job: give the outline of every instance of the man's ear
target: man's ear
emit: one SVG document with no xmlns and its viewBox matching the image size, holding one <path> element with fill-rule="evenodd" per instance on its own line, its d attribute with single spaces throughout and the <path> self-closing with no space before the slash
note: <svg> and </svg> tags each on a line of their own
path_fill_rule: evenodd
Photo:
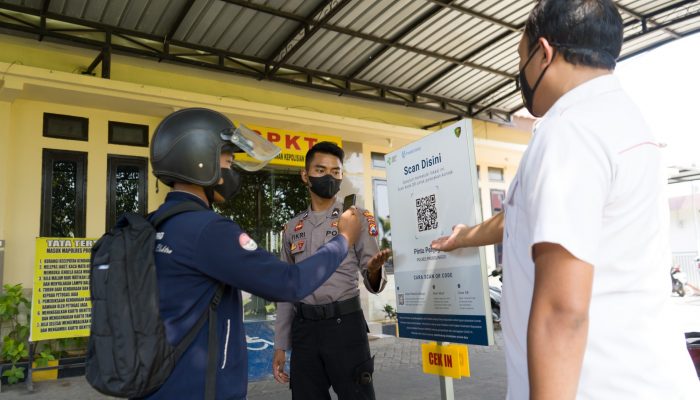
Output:
<svg viewBox="0 0 700 400">
<path fill-rule="evenodd" d="M 308 175 L 306 170 L 304 169 L 302 169 L 300 173 L 302 181 L 305 185 L 306 186 L 308 186 L 309 182 L 308 181 Z"/>
<path fill-rule="evenodd" d="M 554 61 L 555 52 L 555 48 L 551 45 L 547 39 L 541 37 L 538 39 L 538 43 L 542 49 L 542 55 L 540 61 L 543 67 L 544 67 L 550 64 Z"/>
</svg>

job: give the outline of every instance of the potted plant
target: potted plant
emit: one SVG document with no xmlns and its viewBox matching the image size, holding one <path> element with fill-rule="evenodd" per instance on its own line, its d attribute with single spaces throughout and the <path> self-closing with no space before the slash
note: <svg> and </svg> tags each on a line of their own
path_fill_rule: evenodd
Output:
<svg viewBox="0 0 700 400">
<path fill-rule="evenodd" d="M 53 367 L 58 365 L 58 361 L 54 355 L 54 353 L 51 348 L 50 344 L 44 344 L 45 348 L 38 352 L 32 364 L 32 368 Z M 58 369 L 52 369 L 50 370 L 32 371 L 32 379 L 34 382 L 57 379 L 58 375 Z"/>
<path fill-rule="evenodd" d="M 396 311 L 391 304 L 385 304 L 383 310 L 385 314 L 385 319 L 390 320 L 387 322 L 382 322 L 382 333 L 395 336 L 398 336 L 397 315 Z"/>
<path fill-rule="evenodd" d="M 27 363 L 21 363 L 22 359 L 27 361 L 29 352 L 28 345 L 30 313 L 31 304 L 23 292 L 21 284 L 13 285 L 5 284 L 0 295 L 0 337 L 2 337 L 2 346 L 0 354 L 0 362 L 2 366 L 2 379 L 10 385 L 25 380 Z"/>
</svg>

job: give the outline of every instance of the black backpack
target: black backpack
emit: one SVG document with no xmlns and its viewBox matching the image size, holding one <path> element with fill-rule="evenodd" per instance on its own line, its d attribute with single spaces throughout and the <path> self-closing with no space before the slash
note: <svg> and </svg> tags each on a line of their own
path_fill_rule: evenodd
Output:
<svg viewBox="0 0 700 400">
<path fill-rule="evenodd" d="M 165 382 L 180 357 L 192 342 L 205 323 L 209 318 L 208 361 L 205 394 L 205 399 L 214 399 L 218 345 L 216 330 L 216 310 L 224 290 L 224 285 L 220 285 L 212 299 L 210 306 L 177 346 L 173 347 L 166 340 L 165 329 L 159 310 L 159 298 L 154 255 L 157 227 L 167 219 L 177 214 L 189 211 L 206 210 L 203 206 L 193 202 L 184 202 L 163 212 L 152 222 L 140 215 L 132 213 L 123 214 L 113 228 L 96 242 L 91 253 L 90 285 L 92 305 L 92 320 L 86 360 L 86 378 L 92 387 L 104 394 L 119 397 L 143 397 L 155 391 Z"/>
</svg>

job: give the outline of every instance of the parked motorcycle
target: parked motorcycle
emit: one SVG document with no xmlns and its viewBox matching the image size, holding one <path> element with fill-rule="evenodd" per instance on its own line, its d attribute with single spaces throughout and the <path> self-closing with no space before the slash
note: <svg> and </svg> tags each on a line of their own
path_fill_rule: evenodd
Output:
<svg viewBox="0 0 700 400">
<path fill-rule="evenodd" d="M 491 286 L 490 284 L 489 289 L 491 302 L 492 318 L 494 323 L 501 323 L 501 313 L 500 309 L 501 295 L 501 288 L 496 286 Z"/>
<path fill-rule="evenodd" d="M 685 296 L 685 286 L 687 283 L 687 275 L 681 270 L 680 266 L 673 266 L 670 271 L 671 278 L 672 282 L 672 293 L 677 293 L 681 297 Z"/>
<path fill-rule="evenodd" d="M 501 293 L 501 287 L 497 286 L 489 285 L 490 300 L 491 304 L 492 314 L 492 318 L 494 323 L 501 323 L 501 312 L 500 307 L 502 291 Z M 495 269 L 489 276 L 495 277 L 499 277 L 499 279 L 502 283 L 502 269 Z"/>
</svg>

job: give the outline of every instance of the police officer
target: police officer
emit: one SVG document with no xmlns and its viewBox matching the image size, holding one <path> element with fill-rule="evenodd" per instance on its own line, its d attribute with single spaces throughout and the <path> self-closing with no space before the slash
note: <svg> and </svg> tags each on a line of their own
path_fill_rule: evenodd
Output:
<svg viewBox="0 0 700 400">
<path fill-rule="evenodd" d="M 295 301 L 306 296 L 322 284 L 338 267 L 359 234 L 360 226 L 359 218 L 353 209 L 340 216 L 340 233 L 311 258 L 300 264 L 288 264 L 262 249 L 233 221 L 217 214 L 210 209 L 212 203 L 224 201 L 237 193 L 241 183 L 240 173 L 230 167 L 235 164 L 246 170 L 259 169 L 278 153 L 279 149 L 242 125 L 237 127 L 224 115 L 208 109 L 192 108 L 178 111 L 166 117 L 157 128 L 152 141 L 151 160 L 154 173 L 158 179 L 173 188 L 155 215 L 185 201 L 200 204 L 203 210 L 180 213 L 170 218 L 159 227 L 155 256 L 158 279 L 161 314 L 169 343 L 177 345 L 208 307 L 215 292 L 223 283 L 225 288 L 219 305 L 215 328 L 218 338 L 215 371 L 207 371 L 209 327 L 205 324 L 177 363 L 166 383 L 148 397 L 152 399 L 202 399 L 206 388 L 214 386 L 216 399 L 245 399 L 247 390 L 247 359 L 246 342 L 242 320 L 241 290 L 275 301 Z M 234 160 L 234 152 L 244 152 L 261 163 L 255 164 Z"/>
<path fill-rule="evenodd" d="M 278 383 L 290 382 L 290 376 L 284 372 L 285 351 L 292 350 L 290 368 L 292 397 L 297 400 L 330 399 L 328 387 L 332 387 L 340 400 L 375 399 L 372 380 L 373 366 L 367 335 L 367 326 L 360 304 L 358 284 L 358 271 L 362 276 L 365 286 L 372 293 L 380 293 L 387 282 L 383 265 L 389 256 L 389 250 L 379 252 L 376 239 L 378 231 L 375 219 L 369 211 L 357 209 L 362 215 L 363 232 L 337 271 L 319 288 L 300 302 L 278 304 L 275 328 L 275 353 L 273 361 L 273 374 Z M 282 260 L 290 262 L 306 262 L 338 235 L 338 222 L 343 207 L 336 197 L 342 181 L 342 161 L 345 153 L 334 143 L 320 142 L 307 151 L 305 168 L 301 173 L 302 182 L 309 187 L 311 207 L 289 221 L 284 230 Z"/>
</svg>

